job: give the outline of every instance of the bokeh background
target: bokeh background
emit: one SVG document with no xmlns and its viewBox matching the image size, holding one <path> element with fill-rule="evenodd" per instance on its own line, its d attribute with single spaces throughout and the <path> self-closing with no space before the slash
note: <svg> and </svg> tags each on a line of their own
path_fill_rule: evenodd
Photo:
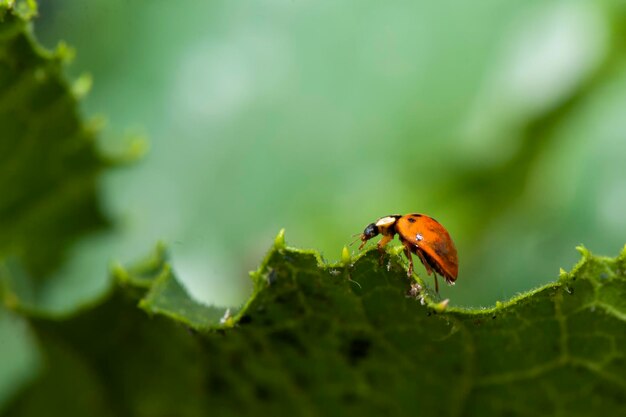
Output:
<svg viewBox="0 0 626 417">
<path fill-rule="evenodd" d="M 441 290 L 453 305 L 488 305 L 557 278 L 560 266 L 569 270 L 579 257 L 574 247 L 582 243 L 596 254 L 616 255 L 626 241 L 626 10 L 624 1 L 395 1 L 269 1 L 58 0 L 41 2 L 35 29 L 39 40 L 51 49 L 62 39 L 77 49 L 77 56 L 67 72 L 73 77 L 90 72 L 95 83 L 82 108 L 87 117 L 103 115 L 108 119 L 100 139 L 103 150 L 114 154 L 131 145 L 137 136 L 147 136 L 150 149 L 139 163 L 107 173 L 101 184 L 104 207 L 115 223 L 114 231 L 81 240 L 50 291 L 51 305 L 64 310 L 85 301 L 106 285 L 106 267 L 113 261 L 130 262 L 149 252 L 159 239 L 167 243 L 178 275 L 196 298 L 217 305 L 240 304 L 252 290 L 247 271 L 255 269 L 280 229 L 285 227 L 288 245 L 319 249 L 327 261 L 337 260 L 343 247 L 370 222 L 385 214 L 419 212 L 434 216 L 450 230 L 459 251 L 460 271 L 457 286 Z"/>
</svg>

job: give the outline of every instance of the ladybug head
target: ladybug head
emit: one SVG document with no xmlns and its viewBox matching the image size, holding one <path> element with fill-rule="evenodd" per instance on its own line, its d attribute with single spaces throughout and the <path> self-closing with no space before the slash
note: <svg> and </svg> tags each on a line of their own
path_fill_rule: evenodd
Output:
<svg viewBox="0 0 626 417">
<path fill-rule="evenodd" d="M 378 226 L 374 223 L 371 223 L 365 228 L 363 233 L 361 234 L 360 239 L 362 243 L 359 247 L 359 249 L 362 249 L 368 240 L 371 239 L 376 236 L 380 233 Z"/>
<path fill-rule="evenodd" d="M 379 230 L 375 223 L 371 223 L 365 228 L 361 238 L 361 240 L 368 240 L 378 235 L 379 234 Z"/>
</svg>

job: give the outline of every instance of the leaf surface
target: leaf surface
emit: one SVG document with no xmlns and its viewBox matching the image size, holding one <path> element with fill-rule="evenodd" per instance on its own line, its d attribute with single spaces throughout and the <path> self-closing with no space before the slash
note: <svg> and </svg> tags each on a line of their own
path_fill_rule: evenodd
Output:
<svg viewBox="0 0 626 417">
<path fill-rule="evenodd" d="M 32 33 L 31 20 L 37 11 L 35 0 L 0 0 L 0 365 L 0 409 L 24 383 L 35 377 L 40 365 L 40 356 L 28 325 L 22 318 L 6 310 L 2 306 L 13 308 L 16 304 L 36 306 L 43 296 L 48 278 L 62 263 L 69 245 L 87 232 L 101 229 L 108 224 L 99 207 L 96 186 L 98 174 L 109 164 L 98 152 L 94 143 L 95 128 L 83 122 L 78 112 L 78 92 L 66 80 L 62 73 L 64 63 L 71 57 L 71 51 L 62 44 L 53 52 L 44 51 L 35 41 Z"/>
<path fill-rule="evenodd" d="M 626 412 L 626 253 L 614 259 L 593 256 L 581 248 L 583 258 L 570 274 L 563 272 L 558 281 L 490 309 L 473 310 L 444 308 L 433 300 L 426 285 L 418 279 L 423 291 L 416 297 L 407 296 L 408 282 L 403 259 L 393 249 L 380 266 L 377 251 L 369 251 L 345 264 L 324 265 L 316 253 L 283 247 L 280 238 L 259 270 L 253 274 L 256 290 L 246 306 L 235 316 L 218 320 L 222 311 L 200 305 L 187 296 L 166 263 L 158 255 L 145 270 L 116 270 L 116 283 L 106 297 L 77 315 L 64 319 L 35 316 L 25 310 L 50 366 L 40 379 L 13 403 L 8 415 L 38 415 L 57 406 L 65 415 L 80 415 L 95 408 L 102 415 L 236 415 L 247 414 L 338 415 L 348 412 L 363 415 L 394 415 L 483 416 L 555 414 L 575 416 L 595 414 L 620 415 Z M 76 394 L 69 380 L 84 380 L 82 402 L 74 402 L 74 414 L 63 408 Z M 462 292 L 462 278 L 455 289 Z"/>
<path fill-rule="evenodd" d="M 63 63 L 72 55 L 63 44 L 53 53 L 45 51 L 34 42 L 29 19 L 35 11 L 32 2 L 0 2 L 0 197 L 0 261 L 10 256 L 16 258 L 38 281 L 59 266 L 69 243 L 88 232 L 104 227 L 107 223 L 100 209 L 96 189 L 97 175 L 109 164 L 96 150 L 94 128 L 84 123 L 78 113 L 77 96 L 62 74 Z"/>
</svg>

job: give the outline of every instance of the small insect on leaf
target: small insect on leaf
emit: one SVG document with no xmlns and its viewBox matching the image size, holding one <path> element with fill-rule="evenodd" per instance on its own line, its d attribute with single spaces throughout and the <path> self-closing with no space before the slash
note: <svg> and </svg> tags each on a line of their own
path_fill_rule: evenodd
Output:
<svg viewBox="0 0 626 417">
<path fill-rule="evenodd" d="M 449 285 L 454 285 L 458 275 L 458 260 L 456 248 L 448 232 L 441 224 L 431 217 L 417 213 L 403 215 L 390 215 L 379 218 L 376 222 L 368 224 L 360 236 L 361 244 L 358 249 L 363 248 L 367 241 L 381 234 L 383 236 L 376 246 L 381 254 L 381 263 L 384 252 L 384 248 L 397 234 L 404 247 L 404 252 L 409 262 L 407 276 L 412 277 L 414 267 L 412 254 L 416 254 L 426 269 L 428 275 L 434 274 L 436 292 L 439 292 L 437 275 L 441 275 Z"/>
</svg>

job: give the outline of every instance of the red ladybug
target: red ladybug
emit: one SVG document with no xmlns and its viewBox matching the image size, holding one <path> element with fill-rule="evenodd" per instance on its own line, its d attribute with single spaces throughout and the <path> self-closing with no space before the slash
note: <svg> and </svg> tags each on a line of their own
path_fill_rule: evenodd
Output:
<svg viewBox="0 0 626 417">
<path fill-rule="evenodd" d="M 377 245 L 380 252 L 384 254 L 383 247 L 390 242 L 397 233 L 404 246 L 404 252 L 409 261 L 408 276 L 411 277 L 413 272 L 413 262 L 411 253 L 417 254 L 429 275 L 434 271 L 436 292 L 439 292 L 437 273 L 446 279 L 447 284 L 453 285 L 458 275 L 458 261 L 456 248 L 446 229 L 434 219 L 426 215 L 414 213 L 405 215 L 391 215 L 383 217 L 368 225 L 360 237 L 362 243 L 358 249 L 363 248 L 367 241 L 380 234 L 383 236 Z"/>
</svg>

